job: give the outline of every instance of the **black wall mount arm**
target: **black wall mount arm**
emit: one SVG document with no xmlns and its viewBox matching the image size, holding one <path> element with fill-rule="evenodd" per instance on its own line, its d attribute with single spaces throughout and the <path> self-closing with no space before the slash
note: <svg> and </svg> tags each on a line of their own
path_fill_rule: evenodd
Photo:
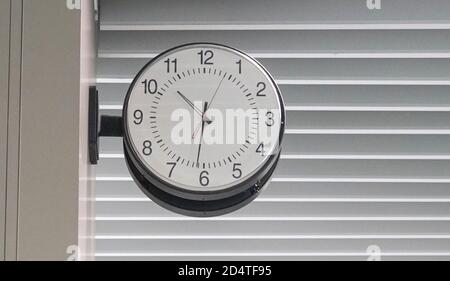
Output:
<svg viewBox="0 0 450 281">
<path fill-rule="evenodd" d="M 99 137 L 123 137 L 123 129 L 122 116 L 114 116 L 102 115 L 99 121 L 99 108 L 98 91 L 95 86 L 91 86 L 89 93 L 89 107 L 88 134 L 89 156 L 90 163 L 97 166 L 99 158 Z"/>
<path fill-rule="evenodd" d="M 123 133 L 122 118 L 121 116 L 112 116 L 104 115 L 100 117 L 100 125 L 99 136 L 102 137 L 123 137 Z"/>
</svg>

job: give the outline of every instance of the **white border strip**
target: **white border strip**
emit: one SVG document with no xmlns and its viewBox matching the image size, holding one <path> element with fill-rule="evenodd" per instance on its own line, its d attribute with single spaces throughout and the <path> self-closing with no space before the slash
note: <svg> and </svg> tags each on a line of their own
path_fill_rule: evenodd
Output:
<svg viewBox="0 0 450 281">
<path fill-rule="evenodd" d="M 416 179 L 412 178 L 298 178 L 286 177 L 282 178 L 278 177 L 271 180 L 272 182 L 285 183 L 295 183 L 293 182 L 302 183 L 419 183 L 432 184 L 434 183 L 439 184 L 443 183 L 444 184 L 450 183 L 450 178 L 431 178 L 427 179 L 419 178 Z M 100 176 L 96 177 L 96 181 L 111 182 L 131 182 L 134 180 L 130 177 L 108 176 L 104 177 Z"/>
<path fill-rule="evenodd" d="M 450 203 L 450 198 L 256 198 L 253 202 L 266 203 Z M 122 203 L 143 202 L 151 202 L 150 198 L 142 197 L 99 197 L 95 198 L 95 202 L 102 202 L 111 203 L 118 202 Z"/>
<path fill-rule="evenodd" d="M 433 240 L 436 239 L 450 239 L 450 235 L 166 235 L 96 235 L 94 239 L 101 240 L 268 240 L 272 239 L 277 240 L 351 240 L 363 240 L 367 239 L 374 240 L 380 239 L 385 240 L 390 239 L 394 240 L 411 239 Z"/>
<path fill-rule="evenodd" d="M 320 135 L 324 134 L 326 135 L 330 134 L 335 135 L 450 135 L 450 130 L 440 129 L 403 129 L 286 129 L 285 134 L 301 135 L 305 134 L 310 135 Z"/>
<path fill-rule="evenodd" d="M 100 31 L 170 31 L 203 30 L 229 30 L 233 31 L 242 30 L 433 30 L 450 29 L 450 23 L 372 23 L 356 22 L 354 23 L 342 23 L 314 24 L 310 23 L 298 24 L 279 24 L 275 23 L 271 24 L 216 24 L 212 23 L 206 24 L 191 24 L 187 23 L 173 24 L 123 24 L 103 23 L 100 27 Z"/>
<path fill-rule="evenodd" d="M 202 218 L 174 216 L 170 217 L 145 217 L 141 216 L 135 217 L 117 217 L 111 216 L 105 217 L 99 216 L 95 218 L 96 221 L 121 222 L 138 221 L 136 222 L 165 221 L 450 221 L 450 217 L 379 217 L 324 217 L 320 216 L 314 217 L 243 217 L 229 217 L 231 216 Z"/>
<path fill-rule="evenodd" d="M 280 85 L 420 85 L 438 85 L 445 86 L 450 85 L 450 80 L 400 80 L 396 79 L 388 80 L 361 80 L 363 79 L 353 80 L 343 79 L 331 80 L 317 79 L 319 80 L 303 79 L 277 79 L 276 83 Z M 131 84 L 134 79 L 128 78 L 97 78 L 96 81 L 99 84 Z"/>
<path fill-rule="evenodd" d="M 353 52 L 341 53 L 337 52 L 333 53 L 320 52 L 314 53 L 283 53 L 249 53 L 250 56 L 259 59 L 292 59 L 315 58 L 342 58 L 346 59 L 351 58 L 378 58 L 376 59 L 385 58 L 435 58 L 450 58 L 450 53 L 446 52 L 381 52 L 351 53 Z M 160 53 L 115 53 L 101 52 L 97 57 L 101 59 L 153 59 Z"/>
<path fill-rule="evenodd" d="M 336 111 L 355 112 L 450 112 L 450 107 L 431 106 L 427 107 L 419 106 L 394 106 L 396 107 L 388 106 L 286 106 L 285 109 L 287 111 Z M 121 105 L 100 105 L 99 108 L 101 110 L 116 110 L 121 111 L 124 107 Z"/>
<path fill-rule="evenodd" d="M 280 159 L 287 160 L 450 160 L 450 155 L 302 155 L 287 154 L 281 155 Z M 99 155 L 100 159 L 124 159 L 124 154 L 118 153 L 104 153 Z"/>
<path fill-rule="evenodd" d="M 94 254 L 97 257 L 367 257 L 371 254 L 365 252 L 357 253 L 330 252 L 316 253 L 304 253 L 288 252 L 284 253 L 264 252 L 244 253 L 240 252 L 225 252 L 221 253 L 217 252 L 206 253 L 208 252 L 196 253 L 191 252 L 181 253 L 116 253 L 98 252 Z M 379 255 L 383 257 L 434 257 L 450 257 L 450 252 L 412 252 L 408 253 L 404 252 L 400 252 L 396 253 L 392 252 L 383 252 Z"/>
</svg>

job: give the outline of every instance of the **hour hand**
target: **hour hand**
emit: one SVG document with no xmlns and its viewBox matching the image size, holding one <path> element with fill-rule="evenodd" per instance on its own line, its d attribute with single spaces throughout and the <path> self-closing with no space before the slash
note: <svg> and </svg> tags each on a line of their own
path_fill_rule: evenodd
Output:
<svg viewBox="0 0 450 281">
<path fill-rule="evenodd" d="M 191 101 L 184 95 L 179 91 L 177 91 L 178 94 L 190 107 L 201 116 L 203 116 L 203 112 L 195 106 L 193 102 Z"/>
<path fill-rule="evenodd" d="M 197 108 L 191 100 L 190 100 L 184 95 L 179 91 L 177 91 L 178 94 L 191 108 L 202 117 L 202 121 L 203 120 L 208 124 L 212 123 L 212 121 L 208 118 L 205 116 L 205 112 L 204 112 Z"/>
</svg>

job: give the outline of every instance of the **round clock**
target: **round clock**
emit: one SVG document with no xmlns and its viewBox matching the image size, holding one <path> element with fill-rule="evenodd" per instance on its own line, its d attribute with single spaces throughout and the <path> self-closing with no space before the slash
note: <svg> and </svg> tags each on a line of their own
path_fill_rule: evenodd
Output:
<svg viewBox="0 0 450 281">
<path fill-rule="evenodd" d="M 279 159 L 285 124 L 284 104 L 278 87 L 266 69 L 254 59 L 242 52 L 226 46 L 208 43 L 194 43 L 180 46 L 166 51 L 150 61 L 137 75 L 128 90 L 123 109 L 124 143 L 125 158 L 132 176 L 144 193 L 155 202 L 168 209 L 185 215 L 205 217 L 221 215 L 239 209 L 255 199 L 270 180 Z"/>
</svg>

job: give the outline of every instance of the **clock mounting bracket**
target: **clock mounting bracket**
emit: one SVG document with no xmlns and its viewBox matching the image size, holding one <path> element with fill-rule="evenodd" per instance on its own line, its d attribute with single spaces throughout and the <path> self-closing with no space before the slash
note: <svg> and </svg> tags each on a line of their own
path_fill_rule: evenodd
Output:
<svg viewBox="0 0 450 281">
<path fill-rule="evenodd" d="M 97 165 L 99 158 L 99 137 L 123 137 L 123 125 L 122 116 L 115 116 L 103 115 L 99 117 L 99 111 L 98 91 L 96 86 L 91 86 L 89 90 L 89 107 L 88 130 L 89 160 L 92 165 Z"/>
</svg>

